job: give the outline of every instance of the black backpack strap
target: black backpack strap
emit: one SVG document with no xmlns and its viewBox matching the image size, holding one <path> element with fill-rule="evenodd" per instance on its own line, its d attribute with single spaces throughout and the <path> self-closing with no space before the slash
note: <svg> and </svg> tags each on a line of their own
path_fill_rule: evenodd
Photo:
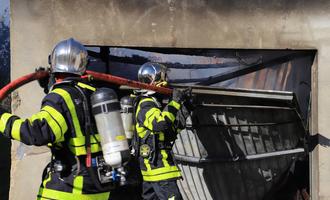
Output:
<svg viewBox="0 0 330 200">
<path fill-rule="evenodd" d="M 132 140 L 132 144 L 131 144 L 133 151 L 133 153 L 134 157 L 138 158 L 139 157 L 139 153 L 140 139 L 137 132 L 135 127 L 134 128 Z M 133 122 L 134 126 L 136 126 L 137 121 L 136 119 L 136 115 L 137 107 L 140 101 L 143 97 L 141 96 L 135 96 L 133 102 Z"/>
</svg>

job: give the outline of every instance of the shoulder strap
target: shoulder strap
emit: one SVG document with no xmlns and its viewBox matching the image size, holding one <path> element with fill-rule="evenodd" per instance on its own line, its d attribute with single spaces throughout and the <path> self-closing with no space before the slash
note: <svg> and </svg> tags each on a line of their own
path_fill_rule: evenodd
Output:
<svg viewBox="0 0 330 200">
<path fill-rule="evenodd" d="M 136 113 L 138 105 L 140 101 L 143 97 L 140 95 L 137 96 L 136 95 L 133 101 L 133 120 L 134 128 L 132 140 L 132 144 L 131 145 L 133 150 L 133 154 L 135 158 L 138 158 L 139 154 L 139 152 L 140 140 L 137 132 L 135 127 L 137 122 L 136 117 Z"/>
</svg>

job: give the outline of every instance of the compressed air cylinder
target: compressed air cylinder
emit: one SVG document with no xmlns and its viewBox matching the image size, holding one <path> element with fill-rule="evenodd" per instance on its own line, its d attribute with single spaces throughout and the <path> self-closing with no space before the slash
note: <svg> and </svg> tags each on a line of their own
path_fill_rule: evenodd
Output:
<svg viewBox="0 0 330 200">
<path fill-rule="evenodd" d="M 121 116 L 125 133 L 127 139 L 132 139 L 134 129 L 133 120 L 133 99 L 129 96 L 125 96 L 120 99 L 121 110 Z"/>
<path fill-rule="evenodd" d="M 120 104 L 116 95 L 115 91 L 109 88 L 99 88 L 92 94 L 91 98 L 92 112 L 94 116 L 98 132 L 100 136 L 101 143 L 104 159 L 107 164 L 115 168 L 121 167 L 124 163 L 128 161 L 130 154 L 130 152 L 123 125 L 120 112 L 121 111 Z"/>
</svg>

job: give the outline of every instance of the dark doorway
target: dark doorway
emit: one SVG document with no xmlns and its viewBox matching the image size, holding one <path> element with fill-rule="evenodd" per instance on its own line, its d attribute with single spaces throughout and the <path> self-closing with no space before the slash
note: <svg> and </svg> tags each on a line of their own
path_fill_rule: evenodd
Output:
<svg viewBox="0 0 330 200">
<path fill-rule="evenodd" d="M 212 91 L 199 95 L 200 104 L 207 105 L 194 110 L 195 114 L 200 123 L 198 128 L 194 127 L 181 134 L 175 147 L 176 156 L 179 164 L 185 174 L 185 179 L 180 185 L 183 194 L 186 199 L 239 199 L 243 198 L 248 199 L 292 199 L 299 195 L 297 191 L 308 190 L 308 150 L 305 144 L 308 133 L 308 121 L 310 104 L 311 82 L 311 70 L 317 50 L 266 50 L 244 49 L 211 49 L 127 47 L 88 46 L 90 57 L 91 55 L 90 69 L 130 79 L 137 80 L 137 72 L 141 64 L 149 61 L 162 63 L 170 69 L 169 76 L 169 82 L 172 87 L 192 86 L 202 91 Z M 267 124 L 275 124 L 280 120 L 297 121 L 295 125 L 283 125 L 279 127 Z M 218 136 L 203 137 L 214 132 L 220 133 Z M 240 181 L 236 186 L 230 187 L 231 181 Z M 260 95 L 265 95 L 270 98 L 266 102 Z M 286 99 L 286 95 L 292 96 L 288 105 Z M 296 114 L 288 112 L 281 110 L 296 110 Z M 246 99 L 247 92 L 251 97 Z M 307 177 L 302 180 L 296 177 Z M 269 111 L 270 106 L 275 110 Z M 233 93 L 238 96 L 232 98 Z M 200 180 L 209 177 L 209 180 Z M 202 124 L 203 118 L 207 120 Z M 232 126 L 229 130 L 226 126 Z M 260 148 L 266 146 L 270 148 Z"/>
</svg>

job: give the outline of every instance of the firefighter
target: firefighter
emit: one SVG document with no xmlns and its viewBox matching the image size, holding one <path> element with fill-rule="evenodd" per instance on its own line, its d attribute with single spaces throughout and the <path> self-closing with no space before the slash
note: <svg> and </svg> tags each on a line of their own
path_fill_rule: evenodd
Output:
<svg viewBox="0 0 330 200">
<path fill-rule="evenodd" d="M 84 106 L 84 97 L 88 97 L 97 89 L 92 86 L 79 77 L 85 73 L 88 57 L 87 51 L 83 45 L 70 37 L 70 39 L 59 42 L 53 50 L 50 56 L 51 73 L 55 78 L 56 82 L 42 101 L 41 108 L 39 112 L 26 119 L 22 119 L 12 114 L 2 111 L 0 117 L 0 134 L 28 145 L 37 145 L 35 146 L 47 145 L 51 148 L 52 156 L 51 162 L 47 165 L 44 171 L 37 199 L 86 200 L 108 200 L 110 193 L 108 187 L 97 187 L 95 183 L 95 177 L 93 178 L 86 166 L 86 156 L 90 149 L 91 154 L 91 159 L 102 155 L 98 134 L 93 125 L 88 123 Z M 91 126 L 89 139 L 87 136 L 88 127 L 85 125 Z"/>
<path fill-rule="evenodd" d="M 174 199 L 172 200 L 182 199 L 176 180 L 182 177 L 179 169 L 176 165 L 172 153 L 172 147 L 173 143 L 176 138 L 177 131 L 174 125 L 177 113 L 186 95 L 184 91 L 174 89 L 172 100 L 163 108 L 160 101 L 161 99 L 155 92 L 146 90 L 140 90 L 138 95 L 135 100 L 134 108 L 135 112 L 136 132 L 138 136 L 138 152 L 140 167 L 143 178 L 143 192 L 142 197 L 147 200 L 152 199 Z M 156 86 L 166 86 L 167 70 L 163 64 L 149 62 L 142 65 L 138 72 L 138 78 L 140 82 Z"/>
</svg>

